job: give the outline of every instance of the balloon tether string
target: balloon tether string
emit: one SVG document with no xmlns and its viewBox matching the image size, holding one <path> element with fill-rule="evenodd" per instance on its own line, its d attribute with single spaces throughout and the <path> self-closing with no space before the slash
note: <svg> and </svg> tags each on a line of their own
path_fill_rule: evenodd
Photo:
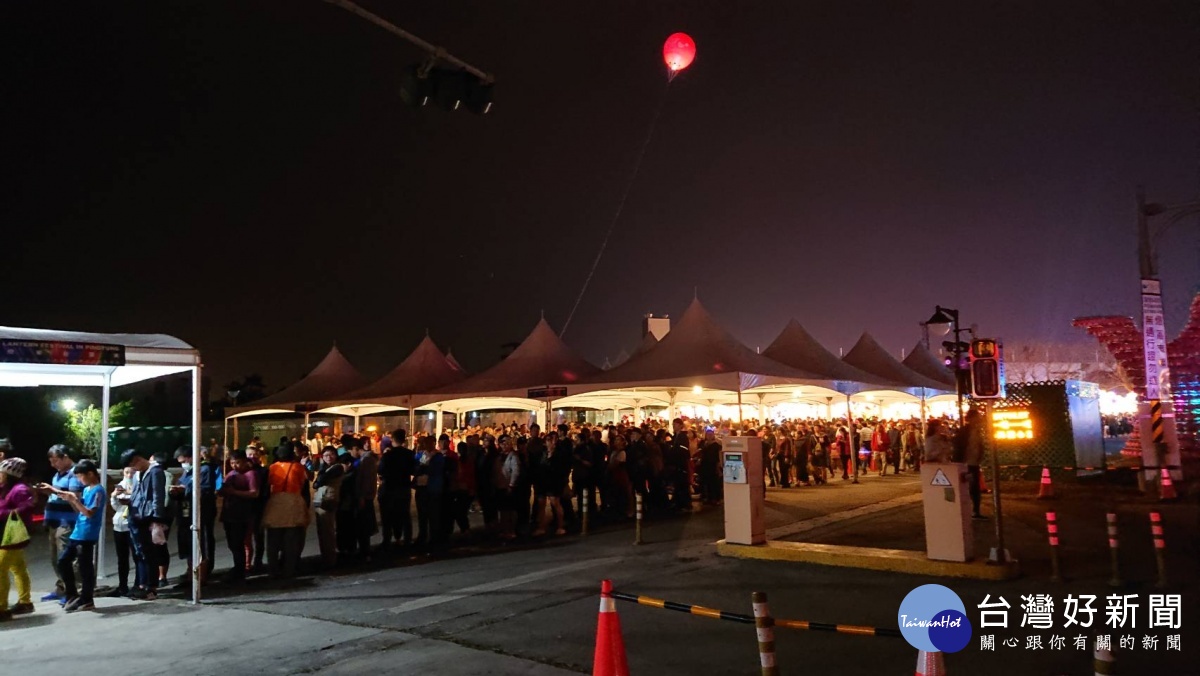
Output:
<svg viewBox="0 0 1200 676">
<path fill-rule="evenodd" d="M 570 312 L 560 332 L 560 338 L 564 335 L 579 306 L 594 275 L 616 225 L 619 220 L 630 193 L 634 185 L 647 150 L 653 136 L 664 105 L 667 92 L 676 72 L 672 71 L 658 103 L 646 136 L 637 156 L 633 170 L 626 184 L 613 217 L 611 221 L 587 276 Z"/>
</svg>

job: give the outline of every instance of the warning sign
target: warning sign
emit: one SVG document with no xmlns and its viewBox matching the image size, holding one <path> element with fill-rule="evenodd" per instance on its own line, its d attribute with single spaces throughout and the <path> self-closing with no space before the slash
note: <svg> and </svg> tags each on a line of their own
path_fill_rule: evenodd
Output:
<svg viewBox="0 0 1200 676">
<path fill-rule="evenodd" d="M 935 486 L 944 486 L 948 487 L 952 485 L 942 470 L 938 469 L 932 479 L 930 485 Z"/>
</svg>

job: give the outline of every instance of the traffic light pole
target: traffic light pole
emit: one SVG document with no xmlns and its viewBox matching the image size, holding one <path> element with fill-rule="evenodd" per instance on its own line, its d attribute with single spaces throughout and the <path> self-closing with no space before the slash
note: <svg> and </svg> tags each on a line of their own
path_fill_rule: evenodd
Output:
<svg viewBox="0 0 1200 676">
<path fill-rule="evenodd" d="M 1008 554 L 1005 548 L 1003 523 L 1001 503 L 1001 482 L 999 474 L 999 463 L 997 450 L 994 441 L 994 432 L 992 426 L 992 418 L 993 402 L 988 399 L 982 400 L 984 408 L 984 433 L 988 450 L 991 456 L 992 482 L 991 486 L 994 515 L 994 521 L 996 545 L 989 557 L 989 563 L 996 564 L 1003 564 L 1008 562 Z"/>
<path fill-rule="evenodd" d="M 348 0 L 323 0 L 326 2 L 346 10 L 398 36 L 416 46 L 438 60 L 443 61 L 465 71 L 478 78 L 485 83 L 491 83 L 495 81 L 493 76 L 450 54 L 440 47 L 434 45 L 401 28 Z"/>
</svg>

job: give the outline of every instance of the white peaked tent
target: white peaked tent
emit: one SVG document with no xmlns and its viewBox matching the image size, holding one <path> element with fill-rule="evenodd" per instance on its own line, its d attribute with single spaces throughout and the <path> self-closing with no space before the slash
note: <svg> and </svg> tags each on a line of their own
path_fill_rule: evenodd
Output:
<svg viewBox="0 0 1200 676">
<path fill-rule="evenodd" d="M 192 380 L 192 431 L 193 481 L 199 485 L 200 409 L 201 362 L 199 352 L 187 343 L 171 336 L 159 334 L 109 334 L 6 327 L 0 327 L 0 386 L 14 387 L 61 386 L 98 387 L 102 388 L 100 465 L 102 477 L 107 477 L 109 416 L 111 388 L 180 373 L 190 373 Z M 200 491 L 193 491 L 192 555 L 194 571 L 199 571 L 200 544 L 199 540 Z M 97 568 L 103 575 L 105 530 L 101 529 Z M 193 587 L 193 602 L 199 602 L 201 587 L 197 582 Z"/>
<path fill-rule="evenodd" d="M 864 371 L 840 359 L 825 348 L 796 320 L 792 319 L 762 354 L 781 363 L 819 375 L 839 382 L 839 391 L 856 391 L 868 385 L 891 387 L 904 387 L 901 383 L 892 382 L 882 376 Z"/>
<path fill-rule="evenodd" d="M 903 365 L 914 371 L 935 381 L 952 390 L 956 389 L 956 381 L 953 372 L 941 361 L 935 356 L 930 351 L 922 342 L 918 342 L 902 362 Z"/>
<path fill-rule="evenodd" d="M 467 376 L 447 356 L 443 355 L 428 334 L 404 360 L 381 378 L 367 386 L 345 394 L 335 403 L 329 404 L 315 412 L 359 416 L 399 410 L 408 410 L 410 419 L 409 425 L 411 430 L 413 413 L 417 407 L 427 403 L 428 393 L 462 380 Z"/>
<path fill-rule="evenodd" d="M 672 330 L 654 345 L 642 349 L 623 364 L 587 379 L 583 384 L 584 392 L 555 402 L 555 406 L 573 406 L 603 409 L 633 408 L 636 412 L 645 404 L 666 405 L 670 416 L 674 416 L 677 405 L 710 406 L 717 404 L 757 404 L 762 409 L 771 401 L 792 398 L 796 385 L 810 385 L 832 393 L 834 384 L 831 379 L 777 362 L 746 347 L 716 322 L 698 299 L 694 299 Z M 743 393 L 751 396 L 750 402 L 743 402 Z"/>
<path fill-rule="evenodd" d="M 571 387 L 601 371 L 585 360 L 564 343 L 543 317 L 521 344 L 504 360 L 484 371 L 430 393 L 427 403 L 436 405 L 439 411 L 459 412 L 484 409 L 513 409 L 541 411 L 546 404 L 546 400 L 529 398 L 529 390 L 538 388 Z M 441 415 L 437 419 L 440 434 Z"/>
<path fill-rule="evenodd" d="M 369 382 L 343 355 L 335 344 L 329 352 L 316 367 L 299 381 L 276 393 L 241 407 L 231 407 L 226 418 L 226 429 L 230 419 L 259 415 L 303 412 L 305 416 L 305 434 L 307 435 L 307 419 L 310 412 L 329 402 L 335 401 L 344 394 L 366 386 Z M 357 416 L 354 424 L 357 430 Z"/>
<path fill-rule="evenodd" d="M 848 364 L 901 386 L 910 394 L 917 396 L 917 390 L 922 388 L 939 392 L 946 390 L 947 385 L 915 371 L 904 365 L 893 357 L 868 333 L 864 332 L 857 343 L 842 360 Z"/>
</svg>

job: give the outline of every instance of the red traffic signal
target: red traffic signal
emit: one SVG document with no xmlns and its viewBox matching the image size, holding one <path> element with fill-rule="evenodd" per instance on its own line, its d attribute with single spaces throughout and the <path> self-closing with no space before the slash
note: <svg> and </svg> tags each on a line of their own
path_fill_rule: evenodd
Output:
<svg viewBox="0 0 1200 676">
<path fill-rule="evenodd" d="M 1002 347 L 998 341 L 989 339 L 979 339 L 971 342 L 969 350 L 971 386 L 971 395 L 976 398 L 1004 398 L 1004 375 L 1002 365 Z"/>
</svg>

